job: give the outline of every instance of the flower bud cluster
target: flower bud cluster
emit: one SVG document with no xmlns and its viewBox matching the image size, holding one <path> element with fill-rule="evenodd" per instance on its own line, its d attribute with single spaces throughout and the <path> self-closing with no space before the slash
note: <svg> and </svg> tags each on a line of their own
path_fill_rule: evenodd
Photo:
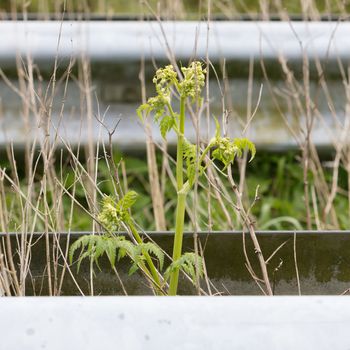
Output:
<svg viewBox="0 0 350 350">
<path fill-rule="evenodd" d="M 102 209 L 98 216 L 98 219 L 107 231 L 117 231 L 121 222 L 120 213 L 117 209 L 114 200 L 110 197 L 108 196 L 102 199 Z"/>
<path fill-rule="evenodd" d="M 199 97 L 203 86 L 205 85 L 205 76 L 206 70 L 202 66 L 201 62 L 197 61 L 193 61 L 189 67 L 182 67 L 181 70 L 183 74 L 183 79 L 180 83 L 180 90 L 181 96 L 186 97 L 190 97 L 194 99 Z"/>
<path fill-rule="evenodd" d="M 153 83 L 155 84 L 157 93 L 162 96 L 165 97 L 169 97 L 171 92 L 170 89 L 173 84 L 177 82 L 177 74 L 172 65 L 168 65 L 163 68 L 158 69 L 153 79 Z"/>
<path fill-rule="evenodd" d="M 237 146 L 234 141 L 227 137 L 220 137 L 215 139 L 215 140 L 212 144 L 213 147 L 216 147 L 214 151 L 212 153 L 212 157 L 220 161 L 224 164 L 224 170 L 228 165 L 233 163 L 236 156 L 240 156 L 242 155 L 242 151 Z"/>
</svg>

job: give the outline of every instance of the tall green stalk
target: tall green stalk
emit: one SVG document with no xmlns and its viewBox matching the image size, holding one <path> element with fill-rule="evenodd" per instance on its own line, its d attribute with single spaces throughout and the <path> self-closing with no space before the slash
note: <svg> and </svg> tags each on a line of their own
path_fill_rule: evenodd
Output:
<svg viewBox="0 0 350 350">
<path fill-rule="evenodd" d="M 130 210 L 135 202 L 137 195 L 135 191 L 129 191 L 116 202 L 113 198 L 106 196 L 102 199 L 102 207 L 97 219 L 106 231 L 104 235 L 86 235 L 80 238 L 71 245 L 69 254 L 71 263 L 76 249 L 82 249 L 78 259 L 78 269 L 82 260 L 87 257 L 97 264 L 100 257 L 105 253 L 113 268 L 120 259 L 126 256 L 130 257 L 133 263 L 128 273 L 133 273 L 139 268 L 152 283 L 156 294 L 161 295 L 167 294 L 164 288 L 165 282 L 169 280 L 169 287 L 168 294 L 172 296 L 177 294 L 179 275 L 180 270 L 184 271 L 196 286 L 198 277 L 203 277 L 203 258 L 196 253 L 190 252 L 182 253 L 186 201 L 187 195 L 194 185 L 198 177 L 203 174 L 206 168 L 210 163 L 205 161 L 210 154 L 210 161 L 217 160 L 224 164 L 224 169 L 229 169 L 237 156 L 242 156 L 244 149 L 250 149 L 253 158 L 255 154 L 255 145 L 246 138 L 232 139 L 221 136 L 220 125 L 216 119 L 216 133 L 204 149 L 198 149 L 198 145 L 193 144 L 185 138 L 185 118 L 186 104 L 201 103 L 201 90 L 205 84 L 205 70 L 200 62 L 194 61 L 187 67 L 181 67 L 181 78 L 171 65 L 158 69 L 153 79 L 157 92 L 156 96 L 150 98 L 136 110 L 141 119 L 152 113 L 159 126 L 161 134 L 165 140 L 168 132 L 172 130 L 177 134 L 177 155 L 176 166 L 177 200 L 175 223 L 175 231 L 172 260 L 173 260 L 161 276 L 159 271 L 163 270 L 164 254 L 158 245 L 152 242 L 144 242 L 139 234 L 132 218 Z M 129 228 L 136 242 L 131 241 L 115 233 L 125 226 Z M 174 111 L 172 105 L 172 99 L 174 92 L 180 99 L 179 113 Z M 154 263 L 154 258 L 159 262 L 159 270 Z"/>
<path fill-rule="evenodd" d="M 248 139 L 232 139 L 220 136 L 220 126 L 218 122 L 215 137 L 210 141 L 204 150 L 197 150 L 197 146 L 185 139 L 185 115 L 186 103 L 201 103 L 201 91 L 205 83 L 205 70 L 199 61 L 194 61 L 187 67 L 181 67 L 181 79 L 172 65 L 158 69 L 153 79 L 157 94 L 139 107 L 137 113 L 141 119 L 152 113 L 159 126 L 161 134 L 165 139 L 168 132 L 172 130 L 177 134 L 177 153 L 176 166 L 177 200 L 175 224 L 175 232 L 173 249 L 172 262 L 164 274 L 164 280 L 170 279 L 168 294 L 173 296 L 177 294 L 179 275 L 180 270 L 185 271 L 191 278 L 194 283 L 197 277 L 202 275 L 202 269 L 203 265 L 201 257 L 194 253 L 182 253 L 186 200 L 187 195 L 197 180 L 197 175 L 202 175 L 206 168 L 203 164 L 206 156 L 212 148 L 211 159 L 216 159 L 222 162 L 226 169 L 234 160 L 236 156 L 240 156 L 245 148 L 251 149 L 253 157 L 256 149 Z M 172 97 L 175 92 L 180 98 L 180 107 L 179 114 L 174 111 L 172 105 Z M 183 167 L 186 166 L 186 174 Z"/>
<path fill-rule="evenodd" d="M 182 251 L 183 232 L 184 228 L 184 223 L 186 200 L 186 192 L 183 192 L 183 149 L 185 117 L 185 98 L 181 96 L 180 101 L 179 130 L 177 140 L 177 153 L 176 168 L 177 190 L 177 203 L 176 214 L 175 233 L 173 251 L 173 261 L 177 261 L 181 257 Z M 169 294 L 173 296 L 177 294 L 178 281 L 179 275 L 179 268 L 175 268 L 170 275 Z"/>
<path fill-rule="evenodd" d="M 154 284 L 155 284 L 156 289 L 156 293 L 159 295 L 163 295 L 164 294 L 161 288 L 161 282 L 160 280 L 158 271 L 155 266 L 153 262 L 151 257 L 147 251 L 143 250 L 142 251 L 142 252 L 146 260 L 148 266 L 150 270 L 151 275 L 149 276 Z M 129 220 L 127 223 L 134 237 L 138 244 L 142 244 L 143 243 L 142 239 L 139 234 L 133 223 Z"/>
</svg>

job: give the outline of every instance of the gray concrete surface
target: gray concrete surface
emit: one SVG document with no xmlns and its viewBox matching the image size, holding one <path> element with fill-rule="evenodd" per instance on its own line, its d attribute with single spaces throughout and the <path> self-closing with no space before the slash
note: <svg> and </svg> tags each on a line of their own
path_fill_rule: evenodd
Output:
<svg viewBox="0 0 350 350">
<path fill-rule="evenodd" d="M 72 297 L 70 298 L 0 298 L 0 349 L 5 350 L 31 350 L 48 349 L 52 350 L 75 349 L 131 349 L 204 350 L 208 349 L 229 350 L 235 349 L 246 350 L 258 349 L 263 350 L 308 350 L 312 349 L 325 350 L 350 350 L 350 299 L 346 297 L 177 297 L 94 297 L 86 298 Z"/>
</svg>

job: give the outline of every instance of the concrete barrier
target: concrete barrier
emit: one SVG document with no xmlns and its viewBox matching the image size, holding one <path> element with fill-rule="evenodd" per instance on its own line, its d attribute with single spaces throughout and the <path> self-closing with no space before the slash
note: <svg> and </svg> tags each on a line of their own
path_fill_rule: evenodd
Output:
<svg viewBox="0 0 350 350">
<path fill-rule="evenodd" d="M 325 350 L 348 350 L 350 346 L 350 299 L 345 297 L 177 297 L 96 297 L 86 298 L 0 298 L 0 348 L 4 350 L 31 350 L 48 349 L 52 350 L 73 349 L 128 349 L 153 350 L 157 349 L 178 350 L 233 350 L 237 349 L 244 350 L 260 349 L 265 350 L 308 350 L 312 349 Z"/>
</svg>

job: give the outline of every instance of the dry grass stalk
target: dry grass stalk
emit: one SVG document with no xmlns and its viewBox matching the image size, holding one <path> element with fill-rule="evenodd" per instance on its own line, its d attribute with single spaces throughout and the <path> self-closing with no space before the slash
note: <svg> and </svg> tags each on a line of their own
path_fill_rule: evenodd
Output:
<svg viewBox="0 0 350 350">
<path fill-rule="evenodd" d="M 153 139 L 151 125 L 147 117 L 145 117 L 146 146 L 147 156 L 147 161 L 149 176 L 149 180 L 151 191 L 151 195 L 156 228 L 157 231 L 166 231 L 166 223 L 164 209 L 164 202 L 161 189 L 160 184 L 159 174 L 157 165 L 155 145 Z M 144 62 L 144 58 L 141 61 L 141 69 L 139 75 L 141 86 L 142 103 L 146 103 L 146 92 L 145 79 Z"/>
</svg>

